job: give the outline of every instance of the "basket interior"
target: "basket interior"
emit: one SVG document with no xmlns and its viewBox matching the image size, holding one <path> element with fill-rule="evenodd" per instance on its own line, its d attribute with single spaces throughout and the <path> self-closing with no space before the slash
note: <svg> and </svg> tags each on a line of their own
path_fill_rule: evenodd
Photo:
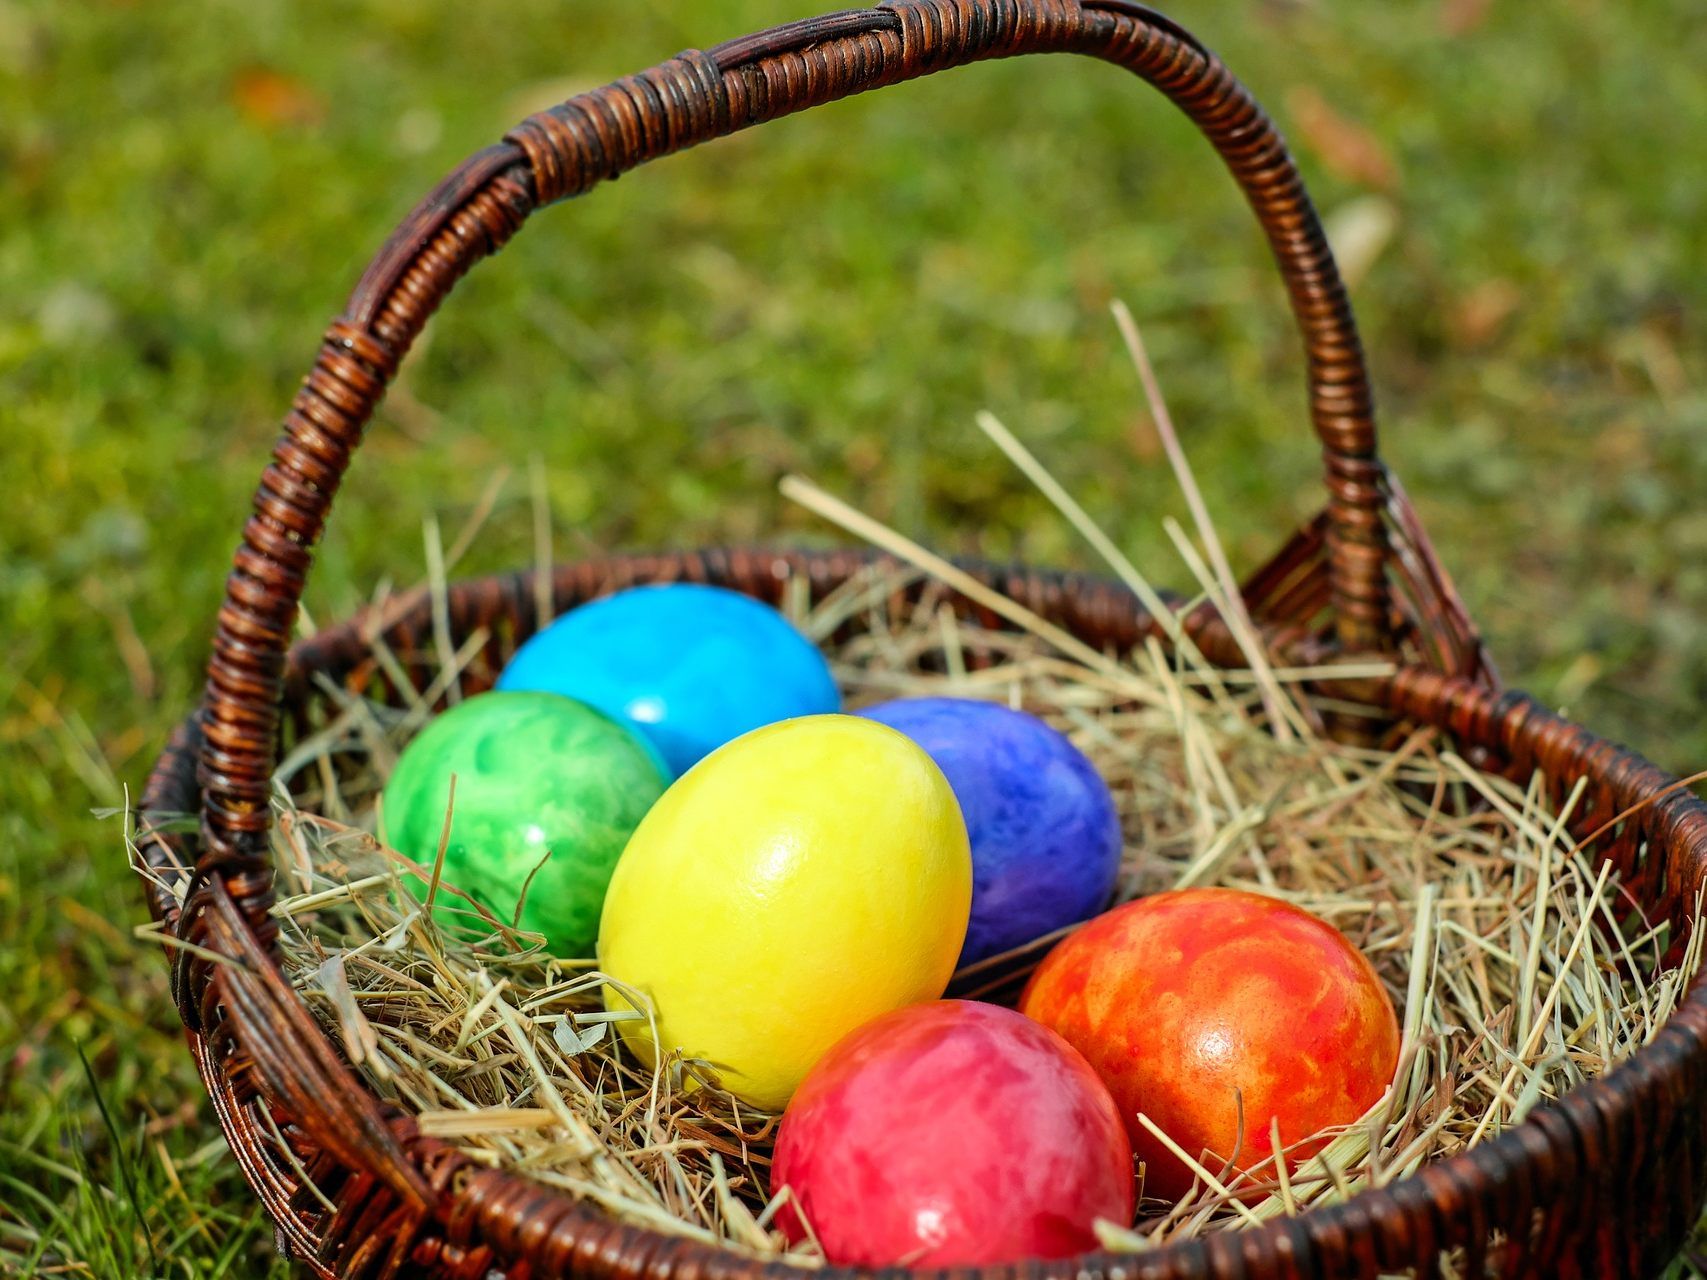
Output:
<svg viewBox="0 0 1707 1280">
<path fill-rule="evenodd" d="M 456 681 L 462 695 L 487 689 L 510 652 L 533 631 L 538 616 L 552 616 L 576 602 L 636 581 L 687 578 L 720 582 L 794 610 L 824 599 L 854 575 L 866 572 L 870 557 L 848 553 L 814 557 L 790 553 L 752 553 L 732 557 L 706 553 L 676 557 L 641 557 L 562 567 L 555 573 L 549 602 L 542 599 L 530 575 L 523 574 L 458 585 L 436 611 L 425 597 L 383 608 L 378 630 L 372 617 L 334 628 L 299 646 L 293 656 L 284 754 L 322 734 L 353 692 L 398 708 L 424 699 L 439 706 L 453 695 L 440 677 L 445 643 L 465 657 Z M 1515 780 L 1527 780 L 1566 736 L 1537 708 L 1501 719 L 1492 714 L 1493 699 L 1462 689 L 1445 698 L 1420 673 L 1414 683 L 1396 682 L 1393 708 L 1418 721 L 1428 712 L 1470 760 Z M 1689 909 L 1666 845 L 1664 798 L 1605 829 L 1595 847 L 1617 866 L 1629 894 L 1652 918 L 1670 921 L 1668 961 L 1681 955 Z M 979 573 L 1051 618 L 1098 642 L 1129 647 L 1156 629 L 1120 589 L 1089 579 L 984 568 Z M 1631 803 L 1632 765 L 1611 776 L 1596 776 L 1590 768 L 1630 760 L 1591 740 L 1574 777 L 1567 769 L 1549 777 L 1548 787 L 1559 799 L 1588 777 L 1570 826 L 1579 839 L 1594 833 Z M 961 980 L 958 993 L 1010 999 L 1043 950 L 1040 946 Z M 1001 621 L 956 594 L 918 583 L 904 589 L 915 597 L 929 590 L 974 628 L 1001 629 Z M 331 754 L 325 764 L 359 787 L 362 765 L 354 754 Z M 973 671 L 1001 659 L 972 645 L 963 657 Z M 299 1178 L 293 1177 L 295 1212 L 316 1218 Z M 829 641 L 844 644 L 858 636 L 862 623 L 853 617 Z M 307 773 L 302 800 L 312 803 L 317 782 Z M 1389 731 L 1388 742 L 1397 742 L 1408 724 L 1399 720 Z M 1527 723 L 1535 740 L 1512 730 Z M 1524 710 L 1507 695 L 1507 708 Z M 1568 754 L 1554 764 L 1574 763 Z"/>
</svg>

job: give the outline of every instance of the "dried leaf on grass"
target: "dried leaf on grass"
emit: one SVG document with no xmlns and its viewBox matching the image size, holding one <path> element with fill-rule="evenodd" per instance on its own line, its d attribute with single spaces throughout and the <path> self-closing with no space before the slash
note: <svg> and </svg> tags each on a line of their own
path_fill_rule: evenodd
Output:
<svg viewBox="0 0 1707 1280">
<path fill-rule="evenodd" d="M 1324 166 L 1341 179 L 1390 194 L 1399 187 L 1399 169 L 1391 154 L 1376 135 L 1335 108 L 1313 87 L 1299 84 L 1287 93 L 1286 105 L 1302 141 Z"/>
</svg>

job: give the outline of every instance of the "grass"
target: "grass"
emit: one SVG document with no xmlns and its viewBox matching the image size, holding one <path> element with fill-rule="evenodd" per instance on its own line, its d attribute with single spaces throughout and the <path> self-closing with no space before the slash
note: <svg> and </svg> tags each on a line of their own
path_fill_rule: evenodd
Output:
<svg viewBox="0 0 1707 1280">
<path fill-rule="evenodd" d="M 214 1137 L 168 1007 L 163 966 L 129 937 L 142 914 L 114 822 L 92 816 L 138 786 L 169 725 L 193 702 L 226 555 L 283 405 L 366 255 L 440 173 L 533 107 L 693 46 L 818 9 L 802 0 L 515 0 L 486 21 L 445 0 L 0 1 L 0 617 L 0 1274 L 266 1275 L 271 1237 Z M 1249 567 L 1319 500 L 1295 344 L 1264 252 L 1225 175 L 1167 107 L 1109 67 L 1038 58 L 970 69 L 778 123 L 634 175 L 538 223 L 464 285 L 385 409 L 343 499 L 309 596 L 315 617 L 343 612 L 381 578 L 419 564 L 421 517 L 435 511 L 454 529 L 501 468 L 514 472 L 468 570 L 530 557 L 527 469 L 539 457 L 564 555 L 600 546 L 803 534 L 809 520 L 775 496 L 775 476 L 799 469 L 937 548 L 1076 562 L 1070 533 L 970 425 L 978 408 L 1000 412 L 1141 565 L 1166 555 L 1159 516 L 1177 502 L 1105 307 L 1122 296 L 1139 317 L 1234 563 Z M 1293 0 L 1184 0 L 1172 7 L 1237 67 L 1290 131 L 1323 209 L 1354 239 L 1394 229 L 1354 285 L 1383 407 L 1386 445 L 1510 678 L 1681 771 L 1706 758 L 1707 510 L 1695 499 L 1707 482 L 1707 241 L 1699 216 L 1707 38 L 1691 0 L 1355 6 Z"/>
</svg>

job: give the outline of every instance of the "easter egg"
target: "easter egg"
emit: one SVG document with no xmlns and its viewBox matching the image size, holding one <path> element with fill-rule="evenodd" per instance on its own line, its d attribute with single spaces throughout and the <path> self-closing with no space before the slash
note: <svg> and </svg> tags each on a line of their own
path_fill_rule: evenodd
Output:
<svg viewBox="0 0 1707 1280">
<path fill-rule="evenodd" d="M 573 609 L 526 642 L 501 674 L 498 689 L 552 691 L 582 700 L 648 736 L 676 775 L 716 748 L 755 728 L 784 719 L 840 710 L 840 696 L 823 655 L 773 608 L 740 593 L 701 584 L 677 583 L 633 588 Z"/>
<path fill-rule="evenodd" d="M 1325 1138 L 1293 1147 L 1327 1127 L 1353 1123 L 1381 1097 L 1395 1073 L 1400 1033 L 1391 1000 L 1367 959 L 1333 926 L 1286 902 L 1243 891 L 1207 888 L 1157 894 L 1113 909 L 1066 938 L 1043 960 L 1021 998 L 1021 1011 L 1055 1030 L 1083 1053 L 1109 1086 L 1146 1170 L 1145 1195 L 1177 1200 L 1192 1186 L 1192 1172 L 1135 1119 L 1140 1111 L 1214 1175 L 1235 1158 L 1237 1171 L 1272 1163 L 1271 1123 L 1278 1120 L 1280 1141 L 1295 1166 L 1327 1144 Z"/>
<path fill-rule="evenodd" d="M 1094 1224 L 1099 1218 L 1127 1227 L 1134 1211 L 1132 1151 L 1114 1102 L 1086 1061 L 1056 1034 L 1011 1010 L 974 1002 L 942 1001 L 903 1009 L 878 1018 L 837 1043 L 807 1076 L 781 1122 L 772 1166 L 772 1192 L 791 1188 L 776 1220 L 792 1241 L 805 1237 L 802 1212 L 832 1264 L 941 1267 L 1067 1257 L 1097 1247 Z"/>
<path fill-rule="evenodd" d="M 435 862 L 449 809 L 450 829 L 441 878 L 479 901 L 501 921 L 511 922 L 526 884 L 519 927 L 543 935 L 553 955 L 590 955 L 607 884 L 629 836 L 668 783 L 665 767 L 651 746 L 605 715 L 571 699 L 548 693 L 493 692 L 472 697 L 434 718 L 404 749 L 382 795 L 386 837 L 395 848 L 428 868 Z M 468 923 L 469 907 L 443 892 L 434 903 L 438 919 Z"/>
<path fill-rule="evenodd" d="M 1121 832 L 1113 798 L 1092 762 L 1061 734 L 1034 716 L 992 703 L 958 698 L 934 697 L 891 701 L 858 713 L 900 730 L 923 748 L 945 773 L 963 812 L 972 850 L 974 886 L 971 918 L 961 966 L 1017 948 L 1044 934 L 1088 918 L 1106 906 L 1114 892 L 1121 854 Z"/>
<path fill-rule="evenodd" d="M 660 1047 L 711 1062 L 728 1090 L 761 1109 L 780 1110 L 816 1059 L 847 1032 L 883 1012 L 942 995 L 965 937 L 971 892 L 971 866 L 965 827 L 946 779 L 927 754 L 900 733 L 872 721 L 840 714 L 790 720 L 754 731 L 717 750 L 672 785 L 637 828 L 613 875 L 601 923 L 598 955 L 604 973 L 648 996 L 656 1016 L 657 1042 L 643 1019 L 619 1022 L 626 1043 L 648 1064 Z M 606 988 L 609 1008 L 631 1007 L 618 990 Z"/>
</svg>

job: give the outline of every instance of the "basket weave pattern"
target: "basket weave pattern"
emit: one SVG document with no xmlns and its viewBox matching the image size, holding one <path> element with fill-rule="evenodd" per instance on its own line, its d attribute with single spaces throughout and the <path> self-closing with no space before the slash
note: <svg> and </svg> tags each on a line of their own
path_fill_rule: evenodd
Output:
<svg viewBox="0 0 1707 1280">
<path fill-rule="evenodd" d="M 1479 641 L 1402 492 L 1378 461 L 1369 381 L 1349 304 L 1314 210 L 1280 136 L 1246 90 L 1189 33 L 1132 0 L 892 0 L 693 52 L 535 115 L 453 172 L 392 234 L 325 338 L 258 487 L 217 621 L 204 704 L 167 745 L 142 800 L 145 817 L 199 812 L 199 833 L 145 832 L 141 851 L 170 889 L 151 885 L 150 907 L 188 947 L 172 948 L 174 996 L 221 1125 L 287 1249 L 323 1276 L 422 1274 L 450 1277 L 738 1278 L 796 1270 L 623 1224 L 536 1183 L 471 1164 L 365 1090 L 276 968 L 269 802 L 279 749 L 320 721 L 317 678 L 400 698 L 370 657 L 378 633 L 424 683 L 433 622 L 424 598 L 332 628 L 286 652 L 314 547 L 366 423 L 412 342 L 463 272 L 504 244 L 531 212 L 659 156 L 824 102 L 965 63 L 1033 52 L 1077 52 L 1121 65 L 1156 87 L 1201 128 L 1247 197 L 1279 263 L 1307 354 L 1311 418 L 1321 443 L 1329 498 L 1322 513 L 1244 586 L 1250 612 L 1274 652 L 1311 664 L 1377 651 L 1399 661 L 1393 678 L 1332 686 L 1400 722 L 1444 727 L 1478 765 L 1525 782 L 1539 768 L 1560 792 L 1590 780 L 1571 827 L 1580 839 L 1633 806 L 1595 845 L 1651 919 L 1684 927 L 1707 873 L 1707 808 L 1661 771 L 1498 685 Z M 1393 1184 L 1258 1230 L 1216 1235 L 1150 1252 L 983 1269 L 985 1280 L 1169 1277 L 1438 1275 L 1447 1250 L 1458 1274 L 1628 1276 L 1654 1271 L 1683 1240 L 1707 1188 L 1707 989 L 1698 982 L 1669 1024 L 1633 1059 L 1484 1145 Z M 774 602 L 796 578 L 818 599 L 868 562 L 859 552 L 787 553 L 747 549 L 616 557 L 559 568 L 549 586 L 554 611 L 635 582 L 686 579 L 722 584 Z M 1094 645 L 1124 649 L 1162 630 L 1124 587 L 1084 576 L 974 564 L 974 574 Z M 448 622 L 458 642 L 486 627 L 492 639 L 463 682 L 476 692 L 539 624 L 531 576 L 521 574 L 454 585 Z M 1212 662 L 1236 666 L 1240 651 L 1211 609 L 1188 614 L 1185 627 Z"/>
</svg>

